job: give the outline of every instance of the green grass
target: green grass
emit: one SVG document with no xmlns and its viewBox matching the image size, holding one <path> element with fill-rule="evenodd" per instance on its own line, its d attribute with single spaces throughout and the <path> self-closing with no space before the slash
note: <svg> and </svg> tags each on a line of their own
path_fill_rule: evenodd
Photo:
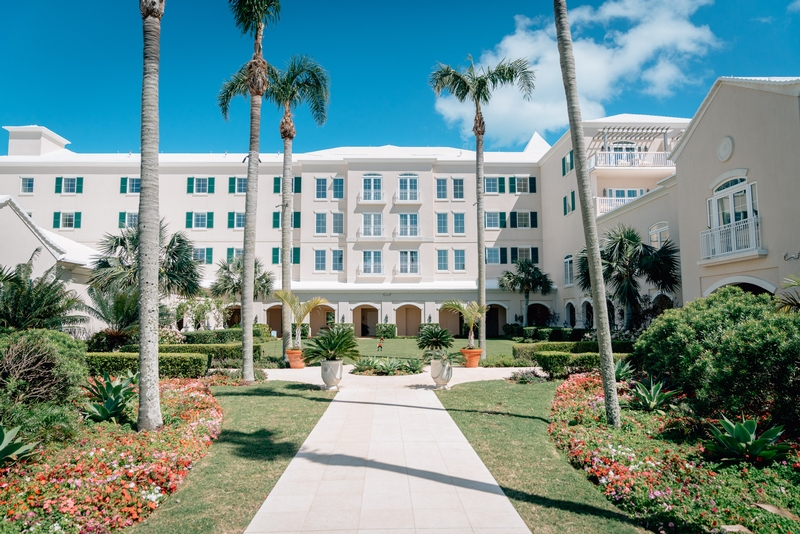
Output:
<svg viewBox="0 0 800 534">
<path fill-rule="evenodd" d="M 436 391 L 439 398 L 533 533 L 583 534 L 588 533 L 645 533 L 626 515 L 612 505 L 584 475 L 573 468 L 551 442 L 547 432 L 551 404 L 557 384 L 552 382 L 543 384 L 525 385 L 510 384 L 504 381 L 487 381 L 459 385 L 448 391 Z"/>
<path fill-rule="evenodd" d="M 384 339 L 383 348 L 381 352 L 377 351 L 378 338 L 361 338 L 358 340 L 360 353 L 364 356 L 399 358 L 410 358 L 419 357 L 423 351 L 417 348 L 416 339 Z M 488 354 L 493 355 L 505 354 L 511 356 L 512 352 L 513 341 L 505 339 L 489 339 L 487 342 L 487 350 Z M 451 350 L 456 351 L 462 347 L 466 346 L 467 340 L 463 339 L 457 338 Z"/>
<path fill-rule="evenodd" d="M 133 532 L 163 534 L 241 533 L 247 526 L 333 398 L 334 393 L 319 391 L 316 387 L 303 384 L 277 381 L 248 387 L 216 387 L 211 389 L 224 411 L 222 432 L 210 449 L 208 455 L 195 465 L 176 494 L 170 497 L 148 520 L 133 528 Z"/>
</svg>

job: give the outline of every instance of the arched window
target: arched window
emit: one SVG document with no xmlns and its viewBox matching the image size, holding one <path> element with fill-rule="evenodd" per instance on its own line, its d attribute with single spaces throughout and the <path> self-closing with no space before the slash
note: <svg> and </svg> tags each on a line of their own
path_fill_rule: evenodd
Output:
<svg viewBox="0 0 800 534">
<path fill-rule="evenodd" d="M 574 282 L 573 271 L 573 255 L 569 255 L 565 256 L 564 261 L 564 287 L 572 286 Z"/>
<path fill-rule="evenodd" d="M 746 178 L 740 177 L 725 181 L 714 190 L 714 196 L 707 200 L 708 228 L 716 228 L 758 217 L 758 209 L 756 183 L 748 184 Z"/>
<path fill-rule="evenodd" d="M 668 222 L 664 221 L 656 223 L 650 227 L 649 232 L 650 245 L 656 248 L 660 248 L 669 237 L 669 231 Z"/>
<path fill-rule="evenodd" d="M 403 201 L 418 201 L 418 175 L 406 173 L 407 174 L 400 174 L 399 177 L 398 200 Z"/>
<path fill-rule="evenodd" d="M 362 176 L 363 181 L 362 200 L 367 201 L 379 201 L 383 199 L 382 184 L 382 175 L 378 174 L 370 173 Z"/>
</svg>

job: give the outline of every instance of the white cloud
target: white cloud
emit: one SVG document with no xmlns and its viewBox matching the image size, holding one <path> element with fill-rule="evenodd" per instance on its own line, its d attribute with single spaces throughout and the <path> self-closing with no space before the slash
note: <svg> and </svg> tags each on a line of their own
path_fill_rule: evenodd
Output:
<svg viewBox="0 0 800 534">
<path fill-rule="evenodd" d="M 582 115 L 586 119 L 602 117 L 605 113 L 604 105 L 627 91 L 635 91 L 657 97 L 671 96 L 681 86 L 694 82 L 688 68 L 691 60 L 705 55 L 709 49 L 718 45 L 718 40 L 708 26 L 695 25 L 689 18 L 702 6 L 711 4 L 714 0 L 607 0 L 597 8 L 582 6 L 570 11 L 570 17 Z M 484 109 L 489 145 L 494 148 L 526 142 L 534 132 L 561 131 L 568 125 L 564 92 L 553 20 L 542 17 L 535 20 L 517 15 L 515 32 L 507 35 L 491 50 L 484 53 L 479 60 L 480 65 L 493 65 L 504 59 L 527 58 L 536 73 L 536 89 L 530 102 L 525 102 L 516 87 L 505 87 L 496 91 L 489 106 Z M 437 98 L 436 109 L 450 125 L 459 127 L 465 138 L 470 138 L 475 110 L 470 103 L 458 103 L 453 96 Z M 601 40 L 588 35 L 598 25 L 606 30 Z"/>
<path fill-rule="evenodd" d="M 800 0 L 793 0 L 789 5 L 787 8 L 788 11 L 800 11 Z"/>
</svg>

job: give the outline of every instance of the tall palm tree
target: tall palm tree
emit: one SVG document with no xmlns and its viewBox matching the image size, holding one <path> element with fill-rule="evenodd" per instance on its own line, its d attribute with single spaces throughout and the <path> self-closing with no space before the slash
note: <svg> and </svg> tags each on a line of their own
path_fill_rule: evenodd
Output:
<svg viewBox="0 0 800 534">
<path fill-rule="evenodd" d="M 140 0 L 140 10 L 143 22 L 143 67 L 141 129 L 140 193 L 138 221 L 138 230 L 141 239 L 138 266 L 139 270 L 140 336 L 139 348 L 140 390 L 137 426 L 139 430 L 155 430 L 163 425 L 158 386 L 158 331 L 160 226 L 159 205 L 159 134 L 158 85 L 159 81 L 161 20 L 164 13 L 165 0 Z"/>
<path fill-rule="evenodd" d="M 237 94 L 250 97 L 250 135 L 245 206 L 245 220 L 243 244 L 243 264 L 241 316 L 242 320 L 242 379 L 247 383 L 254 382 L 253 359 L 253 324 L 254 320 L 253 299 L 254 288 L 256 225 L 260 142 L 261 100 L 269 84 L 267 75 L 268 65 L 262 54 L 263 31 L 267 25 L 277 23 L 280 16 L 280 0 L 228 0 L 237 28 L 245 35 L 251 35 L 254 39 L 254 50 L 250 61 L 230 80 L 224 83 L 217 100 L 224 116 L 227 120 L 230 100 Z M 237 81 L 247 87 L 247 92 L 240 93 L 230 92 L 233 83 Z"/>
<path fill-rule="evenodd" d="M 234 301 L 238 299 L 241 303 L 242 295 L 243 263 L 241 255 L 229 261 L 225 260 L 221 260 L 218 264 L 217 276 L 210 289 L 213 297 L 231 297 Z M 265 272 L 261 261 L 257 257 L 255 261 L 254 284 L 254 290 L 253 299 L 266 299 L 271 295 L 273 287 L 273 276 L 271 272 Z"/>
<path fill-rule="evenodd" d="M 94 317 L 106 323 L 110 331 L 122 333 L 129 331 L 138 324 L 139 318 L 138 289 L 106 291 L 90 286 L 87 293 L 91 300 L 91 305 L 86 306 L 87 312 Z"/>
<path fill-rule="evenodd" d="M 556 31 L 562 75 L 565 91 L 578 187 L 582 220 L 587 248 L 587 260 L 590 274 L 594 282 L 591 288 L 600 356 L 600 367 L 603 384 L 607 423 L 616 427 L 620 427 L 620 412 L 611 342 L 611 337 L 607 307 L 605 286 L 603 281 L 599 242 L 589 173 L 586 161 L 586 151 L 575 71 L 575 64 L 567 11 L 566 0 L 554 0 L 554 11 Z"/>
<path fill-rule="evenodd" d="M 292 110 L 305 103 L 309 105 L 312 117 L 319 126 L 326 121 L 328 104 L 330 97 L 330 82 L 326 71 L 314 60 L 306 56 L 293 56 L 283 71 L 271 65 L 267 67 L 269 84 L 263 96 L 284 111 L 279 127 L 279 131 L 284 144 L 283 159 L 281 231 L 282 235 L 281 272 L 281 290 L 291 292 L 291 258 L 292 251 L 291 228 L 292 206 L 292 145 L 296 132 L 292 117 Z M 228 111 L 230 101 L 236 94 L 245 94 L 247 88 L 245 84 L 246 73 L 244 65 L 223 87 L 218 99 L 225 115 Z M 291 341 L 291 310 L 282 306 L 282 336 L 284 354 Z"/>
<path fill-rule="evenodd" d="M 464 323 L 468 328 L 468 344 L 467 348 L 471 349 L 474 348 L 474 328 L 476 324 L 481 324 L 487 310 L 486 305 L 480 305 L 474 301 L 465 304 L 457 300 L 453 299 L 444 302 L 440 308 L 440 311 L 444 311 L 449 310 L 458 312 L 463 317 Z"/>
<path fill-rule="evenodd" d="M 281 300 L 285 308 L 289 309 L 294 318 L 295 330 L 295 341 L 293 346 L 295 350 L 301 350 L 301 341 L 302 323 L 314 308 L 329 301 L 321 297 L 314 297 L 305 302 L 301 302 L 298 296 L 292 293 L 281 290 L 275 291 L 275 297 Z"/>
<path fill-rule="evenodd" d="M 520 260 L 515 262 L 516 272 L 504 271 L 502 275 L 499 279 L 499 285 L 501 289 L 511 291 L 519 291 L 523 293 L 524 297 L 524 325 L 528 326 L 528 310 L 530 297 L 530 293 L 539 293 L 544 296 L 550 294 L 554 288 L 553 282 L 548 273 L 542 271 L 530 260 Z"/>
<path fill-rule="evenodd" d="M 625 308 L 625 330 L 631 330 L 633 325 L 633 307 L 640 302 L 641 279 L 644 279 L 662 292 L 673 293 L 680 288 L 680 268 L 677 247 L 668 238 L 659 249 L 642 242 L 641 235 L 633 228 L 620 223 L 614 228 L 607 230 L 601 244 L 601 257 L 604 281 L 609 287 L 614 300 Z M 578 272 L 577 281 L 581 288 L 588 291 L 592 286 L 586 249 L 578 254 Z"/>
<path fill-rule="evenodd" d="M 461 71 L 440 63 L 430 76 L 429 82 L 436 95 L 440 96 L 443 92 L 450 92 L 460 103 L 468 100 L 475 105 L 475 114 L 473 130 L 476 140 L 476 186 L 478 235 L 477 240 L 478 256 L 478 305 L 486 307 L 485 269 L 484 172 L 484 136 L 486 130 L 481 105 L 488 105 L 494 89 L 511 84 L 516 84 L 526 100 L 530 100 L 534 86 L 534 74 L 525 58 L 512 61 L 502 61 L 494 67 L 476 68 L 470 55 L 470 64 L 465 71 Z M 479 345 L 484 351 L 481 358 L 486 358 L 486 334 L 485 317 L 481 318 L 479 330 Z"/>
<path fill-rule="evenodd" d="M 105 234 L 98 246 L 101 255 L 93 261 L 93 271 L 89 281 L 91 285 L 102 291 L 128 290 L 139 287 L 140 282 L 142 237 L 141 228 L 125 228 L 119 235 Z M 179 295 L 185 297 L 198 296 L 202 291 L 200 284 L 201 277 L 198 263 L 193 259 L 193 243 L 182 231 L 169 235 L 167 225 L 161 220 L 158 229 L 156 260 L 157 292 L 163 295 Z"/>
</svg>

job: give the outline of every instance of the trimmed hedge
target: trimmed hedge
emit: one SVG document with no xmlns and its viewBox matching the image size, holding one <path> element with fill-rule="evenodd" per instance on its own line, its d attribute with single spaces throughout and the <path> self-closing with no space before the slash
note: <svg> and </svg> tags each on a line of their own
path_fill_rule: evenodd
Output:
<svg viewBox="0 0 800 534">
<path fill-rule="evenodd" d="M 383 337 L 387 339 L 393 339 L 397 337 L 397 325 L 389 323 L 378 323 L 375 329 L 376 333 L 376 337 Z"/>
<path fill-rule="evenodd" d="M 208 368 L 208 359 L 206 355 L 197 353 L 185 353 L 181 354 L 159 354 L 159 376 L 163 378 L 196 378 L 204 376 Z M 139 370 L 139 353 L 125 353 L 86 353 L 86 359 L 90 375 L 97 376 L 107 373 L 111 375 L 120 375 L 130 371 L 134 373 Z"/>
<path fill-rule="evenodd" d="M 163 345 L 159 345 L 159 353 L 164 354 L 202 354 L 206 356 L 207 363 L 207 367 L 219 367 L 221 361 L 232 361 L 237 359 L 241 362 L 242 343 L 228 343 L 226 344 L 199 344 Z M 265 343 L 253 343 L 253 355 L 254 361 L 259 361 L 264 359 L 265 349 Z M 121 348 L 121 352 L 128 353 L 138 353 L 138 345 L 126 345 Z"/>
<path fill-rule="evenodd" d="M 570 374 L 586 372 L 599 369 L 600 365 L 600 357 L 599 353 L 573 353 L 561 351 L 543 351 L 535 354 L 535 360 L 538 365 L 553 378 L 565 378 Z M 622 353 L 614 353 L 614 360 L 618 361 L 622 359 L 627 358 L 630 354 Z"/>
<path fill-rule="evenodd" d="M 567 352 L 575 354 L 580 353 L 599 353 L 598 341 L 583 341 L 577 342 L 563 341 L 561 342 L 541 342 L 529 344 L 521 344 L 513 346 L 513 354 L 515 358 L 522 359 L 528 358 L 535 359 L 535 354 L 544 351 L 556 351 Z M 633 342 L 627 341 L 612 341 L 612 349 L 614 353 L 629 353 L 633 352 Z"/>
</svg>

